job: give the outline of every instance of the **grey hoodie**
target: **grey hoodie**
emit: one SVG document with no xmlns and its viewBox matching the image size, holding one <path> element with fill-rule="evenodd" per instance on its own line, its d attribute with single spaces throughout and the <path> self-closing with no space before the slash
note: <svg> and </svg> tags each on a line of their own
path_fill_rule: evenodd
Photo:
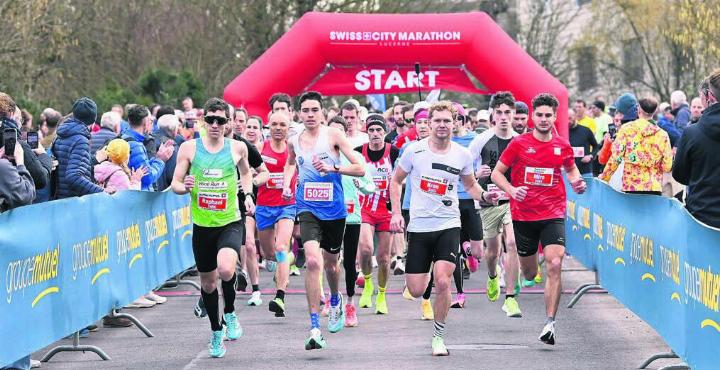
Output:
<svg viewBox="0 0 720 370">
<path fill-rule="evenodd" d="M 16 167 L 9 161 L 5 159 L 0 159 L 0 213 L 20 206 L 31 204 L 35 197 L 35 185 L 31 176 L 27 169 L 22 165 Z"/>
</svg>

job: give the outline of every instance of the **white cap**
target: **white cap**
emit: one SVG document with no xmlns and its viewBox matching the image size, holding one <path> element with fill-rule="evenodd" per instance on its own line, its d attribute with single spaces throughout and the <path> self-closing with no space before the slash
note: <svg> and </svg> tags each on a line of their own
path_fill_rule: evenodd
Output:
<svg viewBox="0 0 720 370">
<path fill-rule="evenodd" d="M 420 101 L 420 102 L 415 103 L 413 109 L 413 113 L 417 113 L 420 109 L 428 109 L 429 111 L 430 105 L 428 102 L 424 101 Z"/>
<path fill-rule="evenodd" d="M 479 110 L 477 115 L 477 119 L 480 120 L 482 120 L 489 121 L 490 117 L 490 114 L 488 110 Z"/>
</svg>

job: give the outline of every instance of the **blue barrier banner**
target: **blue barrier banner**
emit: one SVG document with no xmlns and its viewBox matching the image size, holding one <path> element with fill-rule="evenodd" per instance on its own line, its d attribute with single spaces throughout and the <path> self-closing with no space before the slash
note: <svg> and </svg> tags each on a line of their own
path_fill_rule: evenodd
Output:
<svg viewBox="0 0 720 370">
<path fill-rule="evenodd" d="M 597 270 L 602 285 L 623 304 L 656 330 L 677 355 L 695 369 L 717 369 L 720 362 L 720 231 L 704 225 L 693 218 L 677 200 L 657 196 L 624 194 L 616 191 L 606 184 L 594 179 L 588 182 L 588 191 L 582 195 L 575 194 L 568 185 L 566 228 L 568 251 L 588 268 Z"/>
<path fill-rule="evenodd" d="M 45 203 L 24 207 L 0 214 L 0 260 L 2 287 L 0 306 L 0 320 L 2 331 L 0 338 L 0 367 L 19 359 L 93 323 L 107 314 L 114 308 L 121 308 L 194 264 L 191 245 L 192 227 L 188 196 L 179 196 L 169 192 L 159 193 L 124 191 L 114 195 L 100 194 Z"/>
</svg>

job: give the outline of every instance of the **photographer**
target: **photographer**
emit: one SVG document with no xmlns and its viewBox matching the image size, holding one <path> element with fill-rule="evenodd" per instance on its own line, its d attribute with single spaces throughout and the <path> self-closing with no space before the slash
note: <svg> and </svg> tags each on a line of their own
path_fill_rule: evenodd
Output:
<svg viewBox="0 0 720 370">
<path fill-rule="evenodd" d="M 16 143 L 14 147 L 13 153 L 6 153 L 5 148 L 0 148 L 0 213 L 17 207 L 31 204 L 35 196 L 35 185 L 31 177 L 24 164 L 24 151 L 22 145 Z"/>
</svg>

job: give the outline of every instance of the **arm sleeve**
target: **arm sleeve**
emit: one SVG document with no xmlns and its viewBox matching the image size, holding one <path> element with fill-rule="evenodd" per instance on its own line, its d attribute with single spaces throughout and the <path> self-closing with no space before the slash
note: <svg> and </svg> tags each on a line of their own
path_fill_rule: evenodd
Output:
<svg viewBox="0 0 720 370">
<path fill-rule="evenodd" d="M 77 140 L 71 149 L 67 167 L 65 175 L 69 184 L 71 189 L 77 194 L 84 195 L 98 193 L 104 191 L 101 187 L 93 183 L 89 178 L 90 173 L 85 173 L 84 168 L 90 168 L 91 158 L 89 140 Z"/>
<path fill-rule="evenodd" d="M 25 205 L 31 204 L 35 197 L 35 186 L 32 177 L 23 164 L 16 167 L 6 160 L 0 160 L 0 192 L 0 197 L 4 198 L 7 205 L 6 208 L 10 209 Z"/>
<path fill-rule="evenodd" d="M 672 170 L 673 178 L 681 184 L 688 185 L 689 181 L 691 168 L 688 164 L 693 162 L 690 158 L 689 145 L 689 134 L 683 134 L 680 138 L 676 153 Z"/>
</svg>

